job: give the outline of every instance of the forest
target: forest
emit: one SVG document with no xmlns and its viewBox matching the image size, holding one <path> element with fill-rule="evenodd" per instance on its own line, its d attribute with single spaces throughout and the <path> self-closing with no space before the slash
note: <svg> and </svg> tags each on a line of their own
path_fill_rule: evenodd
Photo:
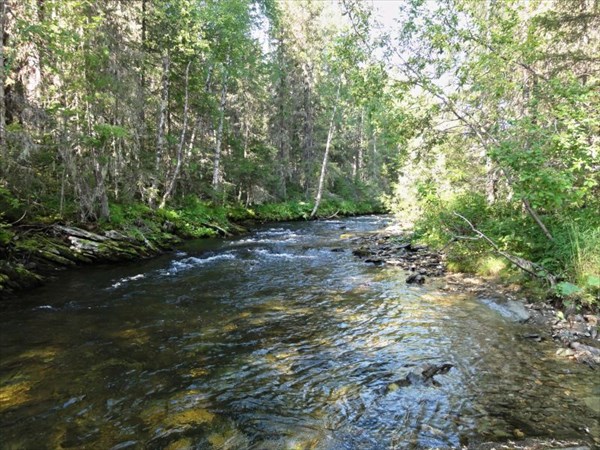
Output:
<svg viewBox="0 0 600 450">
<path fill-rule="evenodd" d="M 283 220 L 390 211 L 412 230 L 413 238 L 447 253 L 449 269 L 503 277 L 524 283 L 537 279 L 541 291 L 574 306 L 597 307 L 600 300 L 600 8 L 598 0 L 405 0 L 396 2 L 287 0 L 0 0 L 0 254 L 6 279 L 6 260 L 24 269 L 23 252 L 34 245 L 21 235 L 52 223 L 135 233 L 143 221 L 174 227 L 187 236 L 207 236 L 245 219 Z"/>
</svg>

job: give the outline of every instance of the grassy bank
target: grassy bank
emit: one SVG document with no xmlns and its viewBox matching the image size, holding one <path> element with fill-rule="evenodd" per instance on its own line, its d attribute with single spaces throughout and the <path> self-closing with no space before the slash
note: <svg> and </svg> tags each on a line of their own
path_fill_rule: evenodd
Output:
<svg viewBox="0 0 600 450">
<path fill-rule="evenodd" d="M 0 219 L 0 295 L 40 284 L 59 269 L 84 264 L 130 260 L 152 256 L 172 247 L 183 239 L 205 238 L 239 233 L 256 223 L 275 221 L 308 220 L 314 204 L 298 201 L 244 207 L 240 205 L 215 205 L 190 197 L 174 208 L 154 209 L 142 204 L 110 204 L 110 220 L 90 223 L 78 223 L 73 217 L 50 214 L 24 214 L 17 201 L 11 203 L 4 197 L 5 213 Z M 321 203 L 318 218 L 384 212 L 380 204 L 330 199 Z"/>
<path fill-rule="evenodd" d="M 298 201 L 264 204 L 247 207 L 239 205 L 215 205 L 192 198 L 188 198 L 178 207 L 163 209 L 152 209 L 142 204 L 124 205 L 115 204 L 111 206 L 111 220 L 96 224 L 100 229 L 120 229 L 134 234 L 141 227 L 149 230 L 153 233 L 168 231 L 184 239 L 210 237 L 243 231 L 244 227 L 253 223 L 304 220 L 308 220 L 313 207 L 313 203 Z M 343 200 L 325 200 L 321 204 L 317 218 L 326 218 L 334 216 L 346 216 L 384 212 L 382 206 L 376 203 L 347 201 Z"/>
<path fill-rule="evenodd" d="M 415 238 L 437 249 L 444 248 L 448 258 L 448 268 L 453 271 L 474 273 L 482 276 L 495 277 L 502 281 L 515 282 L 530 288 L 541 298 L 560 301 L 566 306 L 573 306 L 579 309 L 597 309 L 600 305 L 600 218 L 594 208 L 581 208 L 573 211 L 567 216 L 544 214 L 542 219 L 554 240 L 548 239 L 529 215 L 525 214 L 521 208 L 512 204 L 499 203 L 488 205 L 483 196 L 470 194 L 443 201 L 432 201 L 425 205 L 422 213 L 415 223 Z M 475 227 L 497 245 L 498 250 L 532 262 L 537 266 L 536 272 L 540 277 L 524 273 L 492 247 L 486 239 L 479 237 L 463 219 L 454 214 L 456 212 L 467 218 Z M 543 281 L 545 273 L 556 277 L 556 283 L 553 287 Z"/>
</svg>

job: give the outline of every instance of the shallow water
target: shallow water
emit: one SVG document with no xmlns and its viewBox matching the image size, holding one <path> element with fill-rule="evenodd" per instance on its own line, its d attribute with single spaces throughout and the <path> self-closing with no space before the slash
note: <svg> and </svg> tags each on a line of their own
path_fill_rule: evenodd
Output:
<svg viewBox="0 0 600 450">
<path fill-rule="evenodd" d="M 54 283 L 0 305 L 0 444 L 4 449 L 61 448 L 173 448 L 271 449 L 294 448 L 342 449 L 449 448 L 483 440 L 506 440 L 515 436 L 599 439 L 598 414 L 589 407 L 600 395 L 597 374 L 589 368 L 556 358 L 552 342 L 529 342 L 521 336 L 536 329 L 511 322 L 479 299 L 445 293 L 433 285 L 406 286 L 402 269 L 373 267 L 352 257 L 349 240 L 340 238 L 341 233 L 375 230 L 385 225 L 385 217 L 363 217 L 339 221 L 277 224 L 236 239 L 191 241 L 177 252 L 131 265 L 92 268 L 66 272 Z M 407 386 L 398 381 L 427 364 L 451 363 L 454 367 L 446 374 L 436 376 L 437 385 L 416 382 Z"/>
</svg>

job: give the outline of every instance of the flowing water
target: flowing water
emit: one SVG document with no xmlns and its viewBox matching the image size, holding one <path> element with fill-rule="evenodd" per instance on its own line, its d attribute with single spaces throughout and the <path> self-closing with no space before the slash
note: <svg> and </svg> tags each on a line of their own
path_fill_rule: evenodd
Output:
<svg viewBox="0 0 600 450">
<path fill-rule="evenodd" d="M 0 447 L 6 449 L 70 448 L 225 449 L 271 449 L 304 448 L 333 449 L 453 448 L 480 440 L 506 440 L 516 435 L 568 438 L 600 438 L 596 402 L 600 393 L 596 373 L 589 368 L 556 358 L 552 342 L 531 342 L 521 337 L 533 328 L 512 323 L 480 299 L 444 293 L 433 285 L 407 286 L 402 269 L 373 267 L 352 257 L 349 241 L 340 234 L 375 230 L 385 225 L 386 218 L 367 217 L 333 221 L 273 225 L 236 239 L 191 241 L 175 253 L 130 265 L 81 269 L 63 274 L 58 281 L 1 304 Z M 452 363 L 450 372 L 435 376 L 436 383 L 401 381 L 427 364 Z"/>
</svg>

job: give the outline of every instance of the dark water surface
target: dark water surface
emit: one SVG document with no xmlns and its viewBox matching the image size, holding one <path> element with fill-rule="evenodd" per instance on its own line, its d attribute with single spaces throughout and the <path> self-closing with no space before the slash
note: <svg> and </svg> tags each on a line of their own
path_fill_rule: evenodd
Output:
<svg viewBox="0 0 600 450">
<path fill-rule="evenodd" d="M 597 412 L 592 409 L 599 392 L 597 373 L 586 367 L 555 358 L 552 342 L 531 343 L 520 337 L 532 328 L 512 323 L 477 299 L 442 292 L 434 286 L 407 287 L 403 270 L 374 268 L 354 258 L 342 233 L 375 230 L 385 225 L 386 218 L 365 217 L 334 221 L 274 225 L 237 239 L 192 241 L 178 252 L 132 265 L 77 270 L 65 274 L 58 281 L 1 305 L 0 444 L 3 449 L 73 448 L 224 449 L 333 449 L 452 448 L 481 439 L 508 439 L 515 435 L 568 438 L 600 437 Z M 417 383 L 407 386 L 395 382 L 429 363 L 450 363 L 455 366 L 446 374 L 436 376 L 439 386 Z"/>
</svg>

